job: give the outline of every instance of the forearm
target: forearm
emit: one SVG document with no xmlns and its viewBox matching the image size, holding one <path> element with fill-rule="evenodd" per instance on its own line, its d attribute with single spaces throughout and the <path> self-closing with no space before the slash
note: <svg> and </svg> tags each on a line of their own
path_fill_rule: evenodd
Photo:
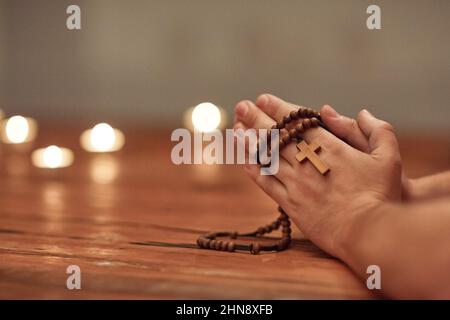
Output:
<svg viewBox="0 0 450 320">
<path fill-rule="evenodd" d="M 369 213 L 360 215 L 358 219 L 352 227 L 342 252 L 342 259 L 364 279 L 369 276 L 366 272 L 368 265 L 378 265 L 381 270 L 381 282 L 382 290 L 388 297 L 403 298 L 450 298 L 450 198 L 442 199 L 443 198 L 420 203 L 415 203 L 407 205 L 389 204 L 381 204 Z"/>
<path fill-rule="evenodd" d="M 416 179 L 411 179 L 407 182 L 406 199 L 412 201 L 425 199 L 429 198 L 438 197 L 445 195 L 450 195 L 450 171 L 444 172 L 428 176 Z"/>
</svg>

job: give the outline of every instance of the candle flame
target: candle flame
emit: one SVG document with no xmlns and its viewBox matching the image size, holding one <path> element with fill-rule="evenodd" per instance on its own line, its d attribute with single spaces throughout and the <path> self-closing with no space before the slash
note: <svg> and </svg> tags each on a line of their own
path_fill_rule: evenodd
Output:
<svg viewBox="0 0 450 320">
<path fill-rule="evenodd" d="M 219 126 L 221 122 L 221 114 L 219 108 L 213 104 L 209 102 L 205 102 L 200 104 L 195 107 L 192 113 L 192 122 L 195 129 L 201 132 L 210 132 L 216 130 Z"/>
<path fill-rule="evenodd" d="M 6 136 L 11 143 L 22 143 L 26 141 L 28 137 L 30 130 L 29 124 L 26 118 L 19 116 L 13 116 L 7 121 L 5 129 L 6 133 Z"/>
<path fill-rule="evenodd" d="M 100 123 L 95 125 L 91 132 L 90 139 L 92 147 L 98 151 L 103 152 L 107 151 L 112 150 L 116 142 L 116 137 L 114 129 L 110 125 L 106 123 Z"/>
<path fill-rule="evenodd" d="M 57 168 L 61 166 L 63 161 L 63 154 L 61 148 L 53 145 L 48 147 L 43 151 L 43 161 L 45 165 L 49 168 Z"/>
</svg>

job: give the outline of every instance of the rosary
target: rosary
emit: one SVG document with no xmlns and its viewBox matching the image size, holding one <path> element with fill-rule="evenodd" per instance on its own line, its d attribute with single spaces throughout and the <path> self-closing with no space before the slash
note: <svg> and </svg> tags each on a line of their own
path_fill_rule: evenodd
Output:
<svg viewBox="0 0 450 320">
<path fill-rule="evenodd" d="M 285 211 L 280 207 L 277 208 L 281 215 L 275 221 L 263 227 L 258 228 L 256 231 L 247 233 L 229 232 L 215 232 L 200 236 L 197 240 L 197 244 L 200 248 L 232 252 L 237 251 L 245 251 L 254 254 L 258 254 L 263 251 L 268 252 L 273 252 L 282 251 L 288 248 L 291 242 L 291 223 L 289 218 Z M 280 130 L 279 150 L 285 148 L 290 142 L 295 140 L 297 143 L 297 147 L 300 152 L 296 155 L 296 159 L 301 163 L 307 158 L 322 175 L 326 174 L 330 169 L 319 157 L 315 152 L 320 151 L 320 145 L 314 142 L 308 144 L 303 138 L 302 134 L 307 130 L 311 128 L 316 128 L 320 126 L 326 129 L 320 117 L 320 113 L 310 108 L 299 107 L 299 109 L 292 111 L 280 121 L 270 128 Z M 253 242 L 250 244 L 240 244 L 230 241 L 218 240 L 218 238 L 229 238 L 233 240 L 239 237 L 252 237 L 257 238 L 269 233 L 280 228 L 282 226 L 282 235 L 281 239 L 273 243 L 267 244 L 262 244 L 258 242 Z M 270 130 L 268 130 L 267 139 L 270 139 Z"/>
</svg>

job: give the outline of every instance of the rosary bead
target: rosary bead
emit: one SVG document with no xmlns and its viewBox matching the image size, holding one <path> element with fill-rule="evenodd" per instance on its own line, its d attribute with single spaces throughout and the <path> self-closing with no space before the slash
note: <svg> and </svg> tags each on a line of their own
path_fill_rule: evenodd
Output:
<svg viewBox="0 0 450 320">
<path fill-rule="evenodd" d="M 279 129 L 283 129 L 285 127 L 285 123 L 282 121 L 281 121 L 277 123 L 276 128 Z"/>
<path fill-rule="evenodd" d="M 286 135 L 282 137 L 282 141 L 287 145 L 290 141 L 290 136 L 288 135 Z"/>
<path fill-rule="evenodd" d="M 235 246 L 234 242 L 228 242 L 227 246 L 227 250 L 230 252 L 233 252 L 235 250 Z"/>
<path fill-rule="evenodd" d="M 279 208 L 280 215 L 278 219 L 281 220 L 287 219 L 289 218 L 284 210 L 280 207 Z"/>
<path fill-rule="evenodd" d="M 291 139 L 295 139 L 297 137 L 297 133 L 296 129 L 293 129 L 289 130 L 289 135 Z"/>
<path fill-rule="evenodd" d="M 278 250 L 279 251 L 281 251 L 285 249 L 286 247 L 286 242 L 282 240 L 280 240 L 277 242 Z"/>
<path fill-rule="evenodd" d="M 302 123 L 303 123 L 303 127 L 306 129 L 309 129 L 311 126 L 311 120 L 309 119 L 304 119 Z"/>
<path fill-rule="evenodd" d="M 304 127 L 302 123 L 298 124 L 297 124 L 295 128 L 296 132 L 299 134 L 304 132 Z"/>
<path fill-rule="evenodd" d="M 207 233 L 205 236 L 205 238 L 210 239 L 215 239 L 216 235 L 215 233 Z"/>
<path fill-rule="evenodd" d="M 314 127 L 318 127 L 319 125 L 319 120 L 316 118 L 314 117 L 310 119 L 311 121 L 311 126 Z"/>
<path fill-rule="evenodd" d="M 210 240 L 208 243 L 208 244 L 207 248 L 214 249 L 215 249 L 216 243 L 218 241 L 214 240 Z"/>
<path fill-rule="evenodd" d="M 271 225 L 267 225 L 264 229 L 265 233 L 269 233 L 272 232 L 273 229 L 272 229 Z"/>
<path fill-rule="evenodd" d="M 278 221 L 278 220 L 272 223 L 272 229 L 275 230 L 279 228 L 280 224 Z"/>
<path fill-rule="evenodd" d="M 283 121 L 285 125 L 291 122 L 292 119 L 291 118 L 289 114 L 288 116 L 284 116 L 283 119 Z"/>
<path fill-rule="evenodd" d="M 220 250 L 222 245 L 223 241 L 220 240 L 215 243 L 215 248 L 216 250 Z"/>
<path fill-rule="evenodd" d="M 286 220 L 286 219 L 282 221 L 281 220 L 281 225 L 284 227 L 289 227 L 291 225 L 290 220 Z"/>
<path fill-rule="evenodd" d="M 227 251 L 228 246 L 228 242 L 224 241 L 221 243 L 220 250 L 223 251 Z"/>
<path fill-rule="evenodd" d="M 290 112 L 290 115 L 291 119 L 296 120 L 299 118 L 298 111 L 296 110 L 294 110 Z"/>
<path fill-rule="evenodd" d="M 250 252 L 253 254 L 258 254 L 260 251 L 261 247 L 259 243 L 252 243 L 250 246 Z"/>
<path fill-rule="evenodd" d="M 282 233 L 285 234 L 290 234 L 291 232 L 291 228 L 289 227 L 283 227 L 282 229 Z"/>
<path fill-rule="evenodd" d="M 258 236 L 259 235 L 260 236 L 264 234 L 265 232 L 265 228 L 263 227 L 259 227 L 261 228 L 258 228 L 256 232 Z"/>
<path fill-rule="evenodd" d="M 304 107 L 300 107 L 299 111 L 298 109 L 298 114 L 300 118 L 305 118 L 307 115 L 307 111 Z"/>
</svg>

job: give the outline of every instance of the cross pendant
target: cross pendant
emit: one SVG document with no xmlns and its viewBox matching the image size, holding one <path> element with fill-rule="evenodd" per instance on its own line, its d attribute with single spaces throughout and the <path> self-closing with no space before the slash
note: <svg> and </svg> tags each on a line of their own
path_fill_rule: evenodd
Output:
<svg viewBox="0 0 450 320">
<path fill-rule="evenodd" d="M 303 139 L 297 146 L 300 152 L 296 155 L 296 159 L 300 162 L 302 162 L 306 159 L 308 159 L 321 174 L 323 175 L 329 171 L 330 169 L 327 164 L 324 163 L 319 157 L 316 153 L 316 151 L 320 151 L 321 146 L 314 142 L 308 145 Z"/>
</svg>

